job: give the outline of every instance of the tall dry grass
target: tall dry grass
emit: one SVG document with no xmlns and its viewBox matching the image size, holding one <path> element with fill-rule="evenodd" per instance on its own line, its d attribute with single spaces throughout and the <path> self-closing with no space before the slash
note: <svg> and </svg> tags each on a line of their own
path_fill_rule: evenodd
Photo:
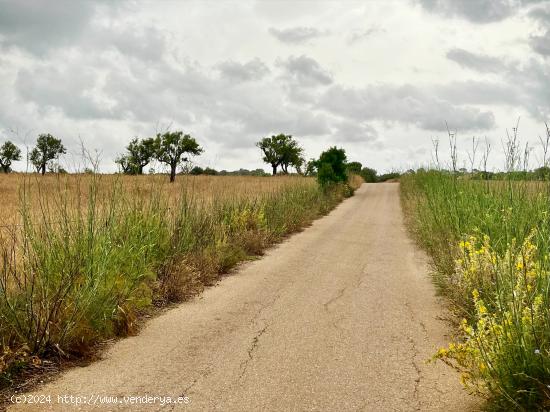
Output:
<svg viewBox="0 0 550 412">
<path fill-rule="evenodd" d="M 286 186 L 300 181 L 305 182 L 313 179 L 297 176 L 257 177 L 249 176 L 210 176 L 202 175 L 198 176 L 182 175 L 172 184 L 167 184 L 165 176 L 157 175 L 144 175 L 140 176 L 122 175 L 100 175 L 84 174 L 79 175 L 69 174 L 54 174 L 42 176 L 36 174 L 30 175 L 19 173 L 0 174 L 0 197 L 2 204 L 0 211 L 0 225 L 6 225 L 16 223 L 21 220 L 20 209 L 21 192 L 24 188 L 31 195 L 29 201 L 32 201 L 31 209 L 38 210 L 40 201 L 57 197 L 60 192 L 80 197 L 79 202 L 86 205 L 88 198 L 88 189 L 92 180 L 96 183 L 99 194 L 109 192 L 115 185 L 129 195 L 143 197 L 149 196 L 152 192 L 161 193 L 172 202 L 176 201 L 184 190 L 188 192 L 196 199 L 210 200 L 234 197 L 254 197 L 259 195 L 276 191 Z"/>
</svg>

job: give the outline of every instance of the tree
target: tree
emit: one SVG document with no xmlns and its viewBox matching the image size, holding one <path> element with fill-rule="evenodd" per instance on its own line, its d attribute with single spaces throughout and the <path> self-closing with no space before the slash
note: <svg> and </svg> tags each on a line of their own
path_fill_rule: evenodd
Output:
<svg viewBox="0 0 550 412">
<path fill-rule="evenodd" d="M 218 171 L 212 168 L 208 167 L 206 167 L 203 172 L 203 174 L 208 175 L 217 175 L 218 173 Z"/>
<path fill-rule="evenodd" d="M 138 175 L 142 175 L 144 169 L 151 161 L 154 158 L 156 150 L 156 142 L 154 138 L 146 138 L 142 139 L 134 138 L 127 147 L 128 155 L 128 161 L 135 166 L 134 168 Z"/>
<path fill-rule="evenodd" d="M 181 157 L 185 154 L 198 155 L 204 151 L 199 145 L 194 138 L 187 134 L 184 135 L 182 131 L 169 132 L 169 131 L 163 134 L 158 134 L 155 141 L 156 151 L 155 155 L 158 160 L 169 165 L 171 170 L 170 175 L 170 182 L 174 182 L 176 176 L 177 166 L 182 162 L 188 161 L 187 157 Z"/>
<path fill-rule="evenodd" d="M 277 175 L 277 169 L 280 165 L 284 173 L 288 173 L 288 167 L 291 166 L 295 167 L 299 172 L 301 167 L 305 162 L 302 156 L 303 150 L 299 145 L 297 141 L 290 135 L 279 134 L 279 135 L 263 138 L 256 144 L 261 150 L 263 154 L 263 161 L 271 165 L 273 175 Z"/>
<path fill-rule="evenodd" d="M 347 164 L 347 170 L 351 173 L 360 174 L 362 168 L 362 164 L 359 162 L 351 162 Z"/>
<path fill-rule="evenodd" d="M 17 161 L 21 159 L 21 151 L 16 145 L 9 141 L 6 141 L 0 148 L 0 167 L 5 174 L 11 172 L 11 166 L 13 161 Z"/>
<path fill-rule="evenodd" d="M 46 173 L 48 163 L 56 158 L 60 155 L 66 153 L 66 150 L 61 141 L 61 140 L 49 134 L 40 134 L 38 138 L 36 147 L 31 151 L 29 159 L 39 173 L 43 175 Z"/>
<path fill-rule="evenodd" d="M 312 158 L 307 162 L 305 172 L 305 176 L 316 176 L 317 174 L 317 160 L 316 160 Z"/>
<path fill-rule="evenodd" d="M 371 168 L 366 167 L 361 170 L 360 174 L 366 183 L 375 183 L 377 180 L 377 172 L 376 170 Z"/>
<path fill-rule="evenodd" d="M 192 168 L 190 172 L 191 175 L 200 175 L 204 174 L 204 169 L 198 166 L 196 166 Z"/>
<path fill-rule="evenodd" d="M 285 136 L 281 134 L 279 135 L 270 137 L 266 137 L 257 142 L 257 146 L 260 148 L 263 153 L 263 161 L 271 165 L 272 169 L 272 174 L 275 175 L 277 174 L 277 169 L 281 162 L 281 151 L 284 144 Z"/>
<path fill-rule="evenodd" d="M 339 149 L 336 147 L 331 147 L 331 148 L 323 152 L 317 162 L 317 178 L 319 183 L 323 186 L 334 183 L 342 183 L 346 182 L 348 177 L 346 165 L 347 157 L 344 149 Z"/>
<path fill-rule="evenodd" d="M 301 173 L 301 168 L 305 162 L 305 160 L 303 157 L 303 149 L 299 146 L 297 141 L 292 138 L 292 136 L 287 136 L 286 143 L 282 146 L 281 151 L 281 162 L 280 164 L 281 168 L 285 174 L 288 174 L 288 167 L 291 166 L 295 167 L 298 173 Z"/>
<path fill-rule="evenodd" d="M 135 164 L 133 163 L 132 158 L 128 155 L 120 155 L 115 159 L 115 163 L 119 165 L 122 170 L 123 174 L 137 174 L 137 168 Z"/>
</svg>

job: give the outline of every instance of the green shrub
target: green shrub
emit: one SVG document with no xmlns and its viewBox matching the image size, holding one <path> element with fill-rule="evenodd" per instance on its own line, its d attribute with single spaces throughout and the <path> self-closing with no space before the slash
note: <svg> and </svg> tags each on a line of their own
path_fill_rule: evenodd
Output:
<svg viewBox="0 0 550 412">
<path fill-rule="evenodd" d="M 346 183 L 348 179 L 347 167 L 346 163 L 347 159 L 344 149 L 340 149 L 333 147 L 321 153 L 319 160 L 316 161 L 317 171 L 317 180 L 321 186 L 325 186 L 338 183 Z"/>
</svg>

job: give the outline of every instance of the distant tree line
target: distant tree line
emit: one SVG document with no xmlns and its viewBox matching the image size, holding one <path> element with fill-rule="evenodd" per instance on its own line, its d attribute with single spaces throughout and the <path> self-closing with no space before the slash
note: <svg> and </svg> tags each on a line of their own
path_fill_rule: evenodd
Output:
<svg viewBox="0 0 550 412">
<path fill-rule="evenodd" d="M 321 153 L 320 157 L 306 162 L 304 156 L 304 150 L 293 136 L 281 133 L 270 137 L 265 137 L 256 143 L 261 152 L 263 161 L 271 166 L 272 175 L 290 174 L 293 168 L 296 173 L 307 176 L 315 176 L 321 185 L 346 182 L 350 173 L 361 175 L 366 182 L 375 182 L 394 177 L 394 174 L 378 176 L 375 170 L 363 166 L 358 162 L 348 162 L 345 150 L 337 147 L 332 147 Z M 126 147 L 126 151 L 114 160 L 123 174 L 142 175 L 153 159 L 169 166 L 171 183 L 175 180 L 178 167 L 189 163 L 190 156 L 200 155 L 204 151 L 194 137 L 181 131 L 168 131 L 159 133 L 154 137 L 132 139 Z M 58 161 L 60 156 L 67 153 L 61 139 L 49 134 L 39 134 L 36 144 L 29 153 L 28 160 L 34 167 L 36 172 L 43 175 L 47 172 L 64 172 Z M 234 171 L 218 170 L 208 167 L 195 166 L 185 171 L 192 175 L 214 175 L 269 176 L 263 169 L 248 170 L 242 168 Z M 21 151 L 12 141 L 6 141 L 0 147 L 0 169 L 5 173 L 12 172 L 12 163 L 21 160 Z M 84 173 L 93 173 L 93 170 L 86 169 Z"/>
<path fill-rule="evenodd" d="M 270 174 L 265 172 L 262 168 L 258 169 L 250 170 L 242 168 L 234 171 L 230 171 L 224 170 L 219 171 L 209 167 L 204 168 L 196 166 L 190 170 L 189 174 L 194 175 L 209 175 L 226 176 L 230 175 L 243 176 L 259 176 L 261 177 L 270 176 Z"/>
</svg>

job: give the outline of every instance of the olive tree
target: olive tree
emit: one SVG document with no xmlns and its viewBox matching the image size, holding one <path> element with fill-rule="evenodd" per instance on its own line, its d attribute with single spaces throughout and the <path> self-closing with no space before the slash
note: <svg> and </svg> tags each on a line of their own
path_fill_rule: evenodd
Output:
<svg viewBox="0 0 550 412">
<path fill-rule="evenodd" d="M 61 141 L 61 140 L 49 134 L 40 134 L 37 140 L 36 147 L 31 151 L 29 159 L 39 173 L 43 175 L 46 173 L 48 163 L 56 158 L 60 155 L 66 153 L 66 150 Z"/>
<path fill-rule="evenodd" d="M 126 148 L 126 154 L 121 155 L 115 159 L 115 163 L 119 164 L 124 174 L 143 174 L 144 169 L 151 161 L 155 157 L 156 149 L 156 139 L 152 138 L 146 138 L 142 139 L 134 138 L 130 142 Z"/>
<path fill-rule="evenodd" d="M 115 159 L 115 163 L 119 165 L 122 170 L 122 173 L 127 174 L 137 174 L 137 169 L 132 159 L 129 155 L 120 155 Z"/>
<path fill-rule="evenodd" d="M 303 150 L 295 139 L 290 135 L 281 134 L 261 139 L 256 145 L 259 147 L 263 154 L 263 161 L 271 165 L 273 175 L 277 175 L 277 169 L 279 165 L 284 173 L 288 173 L 288 166 L 294 166 L 299 171 L 302 166 L 305 162 L 302 156 L 303 154 Z"/>
<path fill-rule="evenodd" d="M 6 141 L 0 148 L 0 167 L 5 174 L 11 172 L 11 166 L 13 161 L 17 161 L 21 159 L 21 150 L 14 144 L 10 141 Z"/>
<path fill-rule="evenodd" d="M 158 134 L 155 140 L 155 155 L 156 159 L 170 166 L 170 182 L 174 182 L 176 175 L 178 165 L 189 160 L 183 155 L 187 154 L 192 155 L 197 155 L 202 154 L 203 150 L 192 136 L 185 134 L 181 131 L 169 131 L 162 134 Z"/>
</svg>

